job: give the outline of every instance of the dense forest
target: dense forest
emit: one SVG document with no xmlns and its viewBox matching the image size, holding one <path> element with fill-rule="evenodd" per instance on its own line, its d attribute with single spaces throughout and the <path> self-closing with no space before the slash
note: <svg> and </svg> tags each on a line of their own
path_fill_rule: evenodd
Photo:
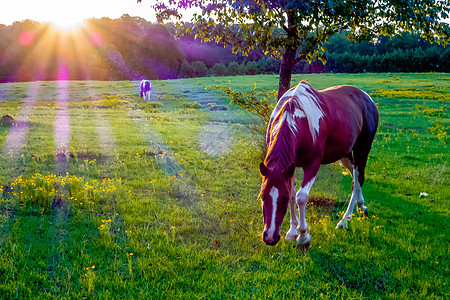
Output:
<svg viewBox="0 0 450 300">
<path fill-rule="evenodd" d="M 232 53 L 231 48 L 211 43 L 201 43 L 188 34 L 175 40 L 172 27 L 149 22 L 141 18 L 125 15 L 118 19 L 89 19 L 79 29 L 70 32 L 58 31 L 48 23 L 41 23 L 29 20 L 14 23 L 10 26 L 0 25 L 0 82 L 66 79 L 114 80 L 165 79 L 194 77 L 278 73 L 279 69 L 279 61 L 271 57 L 264 56 L 261 51 L 255 50 L 248 57 Z M 450 72 L 450 48 L 429 43 L 418 35 L 406 33 L 401 36 L 387 37 L 381 36 L 376 43 L 363 42 L 357 43 L 348 40 L 345 32 L 334 35 L 329 41 L 327 63 L 315 62 L 310 64 L 304 61 L 299 62 L 293 72 L 298 73 L 339 72 Z"/>
</svg>

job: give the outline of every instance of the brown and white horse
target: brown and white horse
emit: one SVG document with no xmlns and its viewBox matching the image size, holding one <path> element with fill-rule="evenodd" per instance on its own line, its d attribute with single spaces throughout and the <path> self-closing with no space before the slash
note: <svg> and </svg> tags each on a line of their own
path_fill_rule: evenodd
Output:
<svg viewBox="0 0 450 300">
<path fill-rule="evenodd" d="M 151 82 L 148 80 L 143 79 L 140 84 L 140 95 L 141 99 L 143 96 L 144 100 L 145 101 L 150 101 L 151 91 Z"/>
<path fill-rule="evenodd" d="M 310 244 L 310 236 L 305 216 L 305 210 L 308 200 L 308 196 L 321 164 L 327 164 L 340 160 L 350 171 L 353 177 L 353 188 L 350 202 L 342 220 L 338 224 L 336 228 L 346 226 L 357 202 L 360 209 L 367 214 L 368 210 L 364 205 L 364 200 L 361 189 L 364 182 L 364 172 L 368 156 L 378 125 L 378 109 L 369 95 L 363 91 L 351 86 L 340 86 L 318 91 L 306 82 L 302 81 L 295 87 L 286 92 L 280 99 L 271 116 L 267 131 L 267 139 L 268 151 L 264 162 L 260 163 L 259 167 L 263 180 L 260 196 L 262 201 L 264 224 L 263 241 L 269 245 L 275 245 L 280 239 L 279 230 L 289 205 L 290 211 L 290 228 L 286 235 L 286 240 L 291 241 L 297 239 L 297 248 L 308 248 Z M 301 187 L 296 194 L 294 180 L 294 172 L 296 167 L 303 167 L 304 175 Z M 297 218 L 296 203 L 299 208 L 299 218 Z"/>
</svg>

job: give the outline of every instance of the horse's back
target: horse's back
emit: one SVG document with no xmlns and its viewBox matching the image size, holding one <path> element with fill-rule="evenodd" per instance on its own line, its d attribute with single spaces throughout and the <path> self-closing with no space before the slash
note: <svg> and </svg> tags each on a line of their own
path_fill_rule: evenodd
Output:
<svg viewBox="0 0 450 300">
<path fill-rule="evenodd" d="M 328 106 L 331 106 L 331 111 L 336 112 L 336 108 L 344 109 L 340 113 L 346 112 L 350 116 L 356 117 L 364 123 L 367 122 L 369 127 L 376 130 L 378 122 L 378 110 L 376 105 L 370 96 L 365 92 L 355 87 L 343 85 L 345 86 L 340 86 L 332 87 L 319 91 Z"/>
<path fill-rule="evenodd" d="M 358 88 L 351 86 L 337 86 L 318 91 L 304 81 L 295 87 L 291 89 L 283 95 L 278 102 L 271 116 L 267 130 L 266 141 L 268 145 L 271 143 L 272 131 L 280 126 L 274 126 L 275 118 L 289 100 L 306 102 L 312 100 L 308 97 L 315 94 L 317 101 L 313 102 L 319 106 L 320 113 L 315 111 L 309 113 L 305 111 L 306 120 L 311 117 L 318 116 L 318 122 L 308 122 L 307 126 L 311 135 L 312 144 L 303 145 L 302 151 L 305 153 L 309 151 L 322 153 L 322 163 L 328 163 L 333 162 L 344 157 L 351 152 L 358 139 L 363 140 L 372 141 L 376 131 L 378 122 L 378 111 L 376 105 L 368 94 Z M 318 142 L 314 142 L 313 134 L 319 133 Z M 298 131 L 298 134 L 305 136 L 305 131 Z M 302 96 L 304 93 L 310 95 L 307 97 Z M 300 117 L 297 122 L 304 122 Z M 316 125 L 312 131 L 311 124 Z M 278 116 L 278 122 L 282 119 Z M 367 136 L 367 138 L 360 138 L 363 136 Z"/>
<path fill-rule="evenodd" d="M 378 111 L 376 105 L 368 94 L 358 88 L 351 86 L 336 86 L 324 90 L 318 91 L 325 110 L 326 109 L 328 133 L 326 149 L 324 156 L 324 163 L 328 163 L 337 160 L 339 155 L 344 155 L 350 152 L 353 148 L 358 139 L 373 140 L 378 124 Z"/>
<path fill-rule="evenodd" d="M 143 79 L 140 84 L 141 90 L 142 91 L 144 92 L 152 90 L 151 89 L 151 84 L 149 80 Z"/>
</svg>

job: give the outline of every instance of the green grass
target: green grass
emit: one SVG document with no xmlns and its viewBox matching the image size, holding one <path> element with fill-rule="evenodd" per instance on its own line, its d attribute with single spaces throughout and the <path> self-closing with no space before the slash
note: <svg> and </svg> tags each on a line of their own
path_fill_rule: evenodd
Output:
<svg viewBox="0 0 450 300">
<path fill-rule="evenodd" d="M 257 165 L 263 158 L 263 137 L 249 129 L 259 119 L 229 102 L 219 91 L 205 90 L 207 86 L 231 83 L 233 90 L 251 91 L 255 83 L 259 90 L 276 90 L 278 76 L 253 76 L 153 81 L 152 104 L 144 103 L 138 96 L 138 82 L 68 82 L 68 108 L 58 108 L 58 84 L 53 82 L 1 84 L 0 112 L 14 117 L 17 122 L 14 126 L 0 126 L 0 184 L 4 190 L 0 202 L 0 299 L 92 298 L 161 299 L 240 299 L 283 298 L 374 299 L 383 298 L 406 299 L 445 299 L 449 297 L 449 272 L 448 265 L 450 176 L 447 162 L 449 158 L 449 74 L 352 74 L 294 75 L 292 84 L 304 79 L 319 89 L 341 84 L 351 84 L 371 93 L 380 110 L 380 124 L 367 167 L 367 178 L 363 189 L 370 217 L 355 216 L 348 230 L 334 230 L 335 226 L 346 207 L 351 191 L 351 178 L 338 163 L 322 166 L 310 197 L 318 199 L 308 208 L 307 217 L 312 236 L 312 248 L 306 253 L 296 250 L 295 244 L 282 239 L 275 247 L 266 246 L 260 239 L 263 226 L 261 208 L 257 198 L 261 181 Z M 70 136 L 65 151 L 57 152 L 55 122 L 63 116 L 69 117 Z M 288 214 L 280 230 L 285 233 L 289 226 Z M 211 102 L 228 110 L 210 110 Z M 19 144 L 10 152 L 7 146 L 12 140 Z M 297 170 L 298 183 L 303 174 Z M 429 196 L 419 197 L 423 191 Z"/>
</svg>

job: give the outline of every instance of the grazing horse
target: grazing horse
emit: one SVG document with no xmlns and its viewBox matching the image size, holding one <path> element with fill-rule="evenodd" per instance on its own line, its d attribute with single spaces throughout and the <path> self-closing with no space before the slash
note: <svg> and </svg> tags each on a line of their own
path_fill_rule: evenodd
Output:
<svg viewBox="0 0 450 300">
<path fill-rule="evenodd" d="M 306 82 L 302 81 L 295 87 L 286 92 L 279 100 L 271 116 L 267 131 L 267 140 L 268 150 L 264 162 L 260 163 L 259 167 L 263 180 L 260 195 L 262 202 L 264 224 L 263 241 L 269 245 L 275 245 L 280 239 L 279 230 L 289 205 L 290 211 L 290 228 L 286 235 L 286 240 L 292 241 L 297 238 L 297 248 L 310 248 L 310 235 L 307 231 L 308 227 L 305 216 L 305 210 L 308 200 L 308 196 L 321 164 L 327 164 L 340 160 L 349 170 L 353 177 L 353 186 L 351 199 L 346 212 L 336 228 L 346 226 L 357 202 L 360 209 L 367 214 L 368 210 L 364 205 L 364 200 L 361 189 L 365 179 L 364 172 L 368 156 L 378 125 L 378 109 L 369 95 L 363 91 L 351 86 L 340 86 L 318 91 Z M 293 174 L 297 166 L 303 168 L 304 175 L 301 187 L 296 194 Z M 296 203 L 299 208 L 299 219 L 296 213 Z"/>
<path fill-rule="evenodd" d="M 150 97 L 151 85 L 150 81 L 148 80 L 143 79 L 140 84 L 140 93 L 141 99 L 143 96 L 145 101 L 150 101 Z"/>
</svg>

